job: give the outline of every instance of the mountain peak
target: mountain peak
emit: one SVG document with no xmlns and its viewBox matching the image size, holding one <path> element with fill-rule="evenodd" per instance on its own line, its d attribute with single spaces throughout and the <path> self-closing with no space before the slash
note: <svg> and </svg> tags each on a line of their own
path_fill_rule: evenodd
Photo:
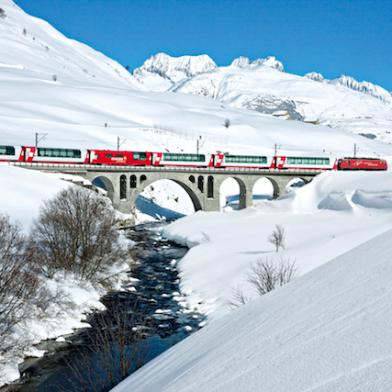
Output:
<svg viewBox="0 0 392 392">
<path fill-rule="evenodd" d="M 231 66 L 236 67 L 243 68 L 261 66 L 265 66 L 276 69 L 283 72 L 284 70 L 283 63 L 278 60 L 277 60 L 275 56 L 269 56 L 265 58 L 259 58 L 253 61 L 251 61 L 248 57 L 240 56 L 232 61 Z"/>
<path fill-rule="evenodd" d="M 392 94 L 380 86 L 374 84 L 369 82 L 365 81 L 360 82 L 350 76 L 345 75 L 341 75 L 340 77 L 330 81 L 331 84 L 340 85 L 351 89 L 360 92 L 373 96 L 385 102 L 392 103 Z"/>
<path fill-rule="evenodd" d="M 133 74 L 137 78 L 146 73 L 152 73 L 175 82 L 184 78 L 192 77 L 202 73 L 210 71 L 216 68 L 217 66 L 213 60 L 206 54 L 194 56 L 187 56 L 173 57 L 164 53 L 158 53 L 146 60 L 142 66 L 134 70 Z"/>
<path fill-rule="evenodd" d="M 321 82 L 325 81 L 325 80 L 324 76 L 320 73 L 315 72 L 312 72 L 305 74 L 304 77 L 315 81 Z"/>
</svg>

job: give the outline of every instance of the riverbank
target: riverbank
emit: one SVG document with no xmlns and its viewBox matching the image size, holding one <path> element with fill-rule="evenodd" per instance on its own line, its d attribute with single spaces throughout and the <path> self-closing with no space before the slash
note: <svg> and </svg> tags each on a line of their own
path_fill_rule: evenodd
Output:
<svg viewBox="0 0 392 392">
<path fill-rule="evenodd" d="M 88 314 L 94 311 L 102 311 L 105 307 L 99 299 L 111 290 L 119 289 L 128 279 L 128 272 L 133 261 L 130 255 L 128 259 L 114 264 L 105 276 L 100 277 L 99 283 L 77 278 L 73 273 L 59 273 L 45 281 L 45 286 L 50 293 L 52 300 L 48 303 L 43 312 L 38 306 L 32 307 L 23 321 L 14 327 L 14 331 L 8 342 L 13 345 L 13 349 L 4 354 L 0 354 L 0 386 L 13 382 L 20 377 L 19 366 L 26 358 L 32 361 L 45 355 L 48 346 L 50 347 L 63 344 L 66 337 L 78 330 L 89 328 Z M 133 244 L 123 235 L 120 242 L 123 249 Z"/>
<path fill-rule="evenodd" d="M 187 305 L 187 298 L 180 294 L 177 264 L 187 251 L 186 247 L 180 246 L 162 237 L 158 228 L 161 224 L 154 223 L 134 227 L 127 230 L 127 237 L 135 244 L 129 252 L 133 261 L 132 268 L 122 286 L 121 290 L 112 291 L 101 298 L 101 303 L 105 306 L 105 310 L 92 313 L 85 320 L 91 327 L 82 329 L 71 335 L 64 336 L 60 341 L 41 342 L 37 347 L 50 349 L 40 360 L 27 359 L 21 367 L 24 377 L 20 382 L 1 391 L 48 391 L 71 391 L 86 390 L 86 380 L 94 380 L 102 389 L 97 389 L 97 385 L 90 385 L 88 390 L 108 390 L 119 382 L 127 375 L 163 351 L 202 326 L 204 322 L 204 316 L 196 312 Z M 79 374 L 83 374 L 83 383 L 80 379 Z"/>
</svg>

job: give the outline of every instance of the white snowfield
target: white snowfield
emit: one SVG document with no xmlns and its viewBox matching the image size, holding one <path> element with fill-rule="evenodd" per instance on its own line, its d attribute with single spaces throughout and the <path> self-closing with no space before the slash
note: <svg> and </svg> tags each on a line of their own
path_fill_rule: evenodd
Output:
<svg viewBox="0 0 392 392">
<path fill-rule="evenodd" d="M 18 224 L 28 233 L 34 219 L 38 217 L 40 207 L 44 201 L 50 199 L 61 190 L 68 187 L 69 183 L 56 179 L 50 175 L 35 171 L 27 170 L 10 166 L 7 164 L 0 164 L 0 214 L 4 214 L 9 215 L 13 222 Z"/>
<path fill-rule="evenodd" d="M 189 294 L 189 300 L 193 305 L 209 315 L 209 319 L 217 318 L 230 311 L 229 302 L 233 299 L 235 289 L 241 289 L 249 298 L 257 296 L 248 280 L 248 275 L 253 264 L 260 260 L 278 261 L 280 259 L 295 261 L 298 276 L 311 270 L 379 234 L 392 228 L 392 176 L 389 172 L 383 173 L 363 173 L 333 172 L 320 175 L 309 184 L 273 202 L 263 202 L 259 206 L 241 211 L 222 214 L 200 212 L 172 223 L 165 231 L 166 236 L 192 247 L 180 263 L 182 291 Z M 273 245 L 267 240 L 277 224 L 285 229 L 285 250 L 276 253 Z"/>
<path fill-rule="evenodd" d="M 260 391 L 273 392 L 370 392 L 384 392 L 392 390 L 392 305 L 392 268 L 391 257 L 392 247 L 390 230 L 328 263 L 230 314 L 213 322 L 161 355 L 114 388 L 112 392 L 179 392 L 203 391 L 248 392 Z"/>
</svg>

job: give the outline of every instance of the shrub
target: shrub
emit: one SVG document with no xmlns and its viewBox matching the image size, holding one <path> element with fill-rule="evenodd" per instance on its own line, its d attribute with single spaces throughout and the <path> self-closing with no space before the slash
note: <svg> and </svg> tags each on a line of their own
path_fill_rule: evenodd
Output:
<svg viewBox="0 0 392 392">
<path fill-rule="evenodd" d="M 290 262 L 290 260 L 284 260 L 282 258 L 278 264 L 268 260 L 259 260 L 252 266 L 251 271 L 248 276 L 248 280 L 254 287 L 259 295 L 263 295 L 273 290 L 277 287 L 282 286 L 290 281 L 295 277 L 296 271 L 295 262 Z"/>
<path fill-rule="evenodd" d="M 22 321 L 28 312 L 28 303 L 33 302 L 40 297 L 40 282 L 38 278 L 35 274 L 26 252 L 26 243 L 20 229 L 17 225 L 11 224 L 7 216 L 0 215 L 0 353 L 6 351 L 10 348 L 7 342 L 7 338 L 11 333 L 14 326 Z M 13 341 L 8 343 L 14 345 Z"/>
<path fill-rule="evenodd" d="M 6 18 L 6 13 L 4 9 L 2 8 L 0 8 L 0 18 Z"/>
<path fill-rule="evenodd" d="M 49 277 L 58 271 L 73 272 L 79 277 L 87 279 L 99 278 L 99 274 L 105 271 L 112 264 L 120 259 L 123 255 L 119 242 L 119 236 L 115 226 L 115 213 L 109 201 L 105 198 L 89 190 L 79 187 L 70 187 L 69 189 L 61 191 L 55 198 L 46 202 L 43 207 L 33 229 L 34 237 L 31 241 L 34 257 L 41 266 L 42 271 Z"/>
<path fill-rule="evenodd" d="M 275 246 L 275 251 L 278 252 L 280 248 L 284 249 L 285 247 L 285 231 L 283 227 L 279 225 L 276 225 L 271 235 L 269 236 L 268 241 L 271 243 Z"/>
<path fill-rule="evenodd" d="M 224 128 L 229 128 L 231 124 L 231 121 L 229 119 L 225 119 L 224 122 L 224 124 L 222 124 L 226 127 Z"/>
<path fill-rule="evenodd" d="M 235 308 L 237 308 L 248 303 L 251 299 L 245 295 L 241 288 L 238 287 L 233 290 L 233 294 L 231 299 L 229 302 L 229 306 L 234 309 Z"/>
</svg>

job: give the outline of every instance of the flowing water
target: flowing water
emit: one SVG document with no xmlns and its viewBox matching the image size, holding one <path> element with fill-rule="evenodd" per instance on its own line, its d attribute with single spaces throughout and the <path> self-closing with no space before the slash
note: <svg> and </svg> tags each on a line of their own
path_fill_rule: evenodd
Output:
<svg viewBox="0 0 392 392">
<path fill-rule="evenodd" d="M 93 391 L 100 392 L 107 391 L 128 375 L 156 356 L 198 329 L 204 322 L 204 316 L 186 307 L 186 299 L 180 293 L 177 263 L 186 253 L 188 249 L 163 238 L 157 229 L 159 224 L 154 223 L 135 226 L 127 230 L 127 236 L 136 243 L 131 252 L 135 264 L 130 272 L 131 280 L 122 291 L 111 292 L 100 300 L 106 305 L 106 311 L 91 314 L 87 319 L 92 328 L 85 329 L 67 337 L 63 343 L 51 341 L 42 343 L 37 347 L 49 350 L 42 359 L 27 359 L 21 366 L 22 379 L 17 383 L 0 391 L 44 392 L 71 391 Z"/>
</svg>

